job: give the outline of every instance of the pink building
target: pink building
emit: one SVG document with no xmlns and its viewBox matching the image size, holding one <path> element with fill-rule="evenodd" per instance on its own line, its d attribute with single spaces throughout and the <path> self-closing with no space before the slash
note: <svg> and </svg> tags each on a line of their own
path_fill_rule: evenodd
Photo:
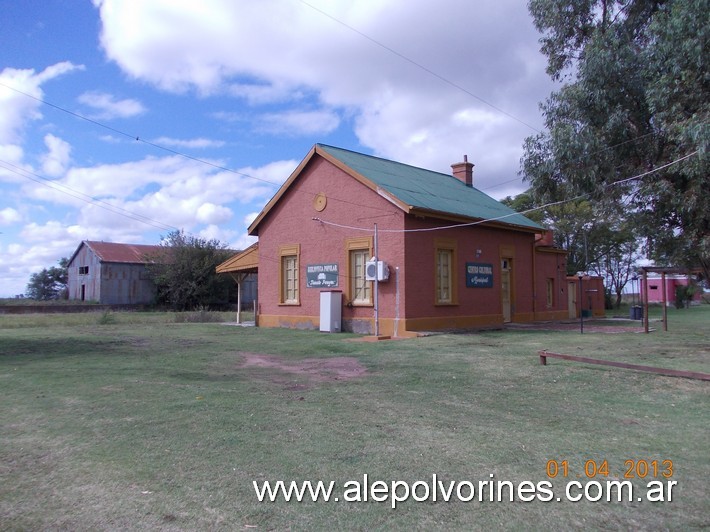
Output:
<svg viewBox="0 0 710 532">
<path fill-rule="evenodd" d="M 647 281 L 642 278 L 640 279 L 641 295 L 642 301 L 650 303 L 663 303 L 665 300 L 666 306 L 674 306 L 676 298 L 676 288 L 680 286 L 687 287 L 690 283 L 687 275 L 665 275 L 665 298 L 663 289 L 664 281 L 662 275 L 656 274 L 649 274 Z M 692 301 L 702 301 L 702 292 L 699 288 L 692 297 Z"/>
<path fill-rule="evenodd" d="M 258 325 L 318 329 L 321 317 L 322 291 L 337 291 L 342 299 L 336 312 L 341 329 L 367 334 L 397 335 L 426 330 L 496 326 L 506 323 L 568 318 L 566 252 L 553 247 L 541 226 L 473 188 L 473 164 L 466 161 L 452 165 L 452 176 L 321 144 L 315 145 L 248 229 L 250 234 L 258 236 L 258 247 L 220 266 L 222 274 L 258 270 Z"/>
</svg>

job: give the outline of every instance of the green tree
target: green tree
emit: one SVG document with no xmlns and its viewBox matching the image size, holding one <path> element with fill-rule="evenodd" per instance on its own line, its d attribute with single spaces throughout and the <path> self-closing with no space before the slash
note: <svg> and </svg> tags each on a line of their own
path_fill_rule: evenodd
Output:
<svg viewBox="0 0 710 532">
<path fill-rule="evenodd" d="M 605 278 L 606 293 L 615 295 L 614 308 L 620 308 L 624 288 L 632 277 L 641 256 L 638 242 L 634 235 L 634 229 L 620 219 L 608 221 L 601 226 L 596 235 L 596 241 L 598 257 L 597 261 L 590 265 L 590 270 Z"/>
<path fill-rule="evenodd" d="M 182 231 L 173 231 L 161 240 L 162 252 L 154 256 L 146 257 L 148 264 L 147 268 L 157 287 L 157 300 L 159 304 L 164 304 L 181 311 L 202 308 L 214 308 L 227 304 L 232 283 L 229 279 L 216 274 L 216 267 L 233 253 L 217 240 L 208 240 L 186 234 Z"/>
<path fill-rule="evenodd" d="M 501 202 L 520 212 L 525 212 L 527 216 L 534 215 L 537 222 L 553 232 L 554 245 L 567 251 L 567 275 L 574 275 L 578 272 L 593 272 L 605 278 L 608 288 L 617 295 L 616 304 L 618 308 L 623 290 L 631 276 L 639 256 L 639 243 L 633 227 L 628 224 L 622 213 L 613 211 L 600 204 L 595 204 L 585 199 L 580 199 L 540 208 L 535 207 L 532 191 L 529 190 L 513 198 L 507 197 Z"/>
<path fill-rule="evenodd" d="M 595 228 L 596 220 L 591 204 L 587 201 L 583 200 L 568 202 L 541 208 L 538 207 L 531 189 L 514 197 L 508 197 L 500 201 L 504 204 L 534 220 L 553 232 L 553 241 L 556 247 L 567 250 L 567 275 L 573 275 L 581 271 L 589 271 L 589 264 L 596 259 L 594 246 L 596 232 Z"/>
<path fill-rule="evenodd" d="M 63 258 L 58 261 L 58 266 L 53 266 L 49 268 L 45 268 L 31 275 L 30 280 L 26 288 L 26 296 L 32 299 L 39 300 L 50 300 L 65 299 L 67 296 L 67 288 L 68 276 L 67 267 L 69 260 L 68 258 Z"/>
<path fill-rule="evenodd" d="M 546 122 L 546 131 L 526 139 L 521 163 L 523 176 L 530 182 L 536 201 L 544 202 L 584 196 L 594 203 L 620 212 L 647 241 L 647 253 L 660 263 L 703 267 L 707 278 L 710 273 L 710 181 L 708 154 L 710 138 L 710 76 L 707 65 L 708 36 L 710 32 L 710 0 L 530 0 L 529 8 L 542 39 L 542 51 L 548 56 L 548 74 L 562 85 L 541 106 Z"/>
<path fill-rule="evenodd" d="M 540 224 L 544 225 L 545 221 L 545 214 L 544 210 L 538 208 L 534 197 L 531 190 L 528 190 L 513 197 L 509 196 L 499 201 L 517 212 L 523 213 L 528 218 Z"/>
</svg>

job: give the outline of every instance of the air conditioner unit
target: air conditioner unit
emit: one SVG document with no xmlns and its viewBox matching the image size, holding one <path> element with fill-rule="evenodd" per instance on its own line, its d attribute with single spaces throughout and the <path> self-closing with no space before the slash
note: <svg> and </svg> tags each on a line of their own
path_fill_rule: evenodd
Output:
<svg viewBox="0 0 710 532">
<path fill-rule="evenodd" d="M 382 261 L 375 261 L 374 258 L 366 262 L 365 275 L 367 281 L 387 281 L 389 277 L 389 269 L 386 263 Z"/>
</svg>

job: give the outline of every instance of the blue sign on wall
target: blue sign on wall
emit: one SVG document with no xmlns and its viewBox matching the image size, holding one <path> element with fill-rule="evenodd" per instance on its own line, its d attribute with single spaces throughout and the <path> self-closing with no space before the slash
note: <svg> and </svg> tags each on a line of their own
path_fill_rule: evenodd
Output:
<svg viewBox="0 0 710 532">
<path fill-rule="evenodd" d="M 483 288 L 489 288 L 493 287 L 493 265 L 486 263 L 476 263 L 466 262 L 466 287 Z"/>
</svg>

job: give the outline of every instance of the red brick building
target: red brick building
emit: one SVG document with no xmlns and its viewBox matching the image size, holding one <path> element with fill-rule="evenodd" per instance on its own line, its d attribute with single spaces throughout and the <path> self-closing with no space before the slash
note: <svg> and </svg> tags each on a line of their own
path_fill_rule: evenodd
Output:
<svg viewBox="0 0 710 532">
<path fill-rule="evenodd" d="M 564 251 L 554 248 L 542 227 L 473 187 L 473 164 L 466 161 L 452 165 L 452 176 L 342 149 L 318 144 L 312 149 L 250 226 L 249 234 L 258 236 L 258 264 L 255 269 L 253 248 L 246 257 L 234 256 L 224 273 L 258 270 L 258 325 L 315 328 L 320 326 L 321 291 L 330 290 L 342 292 L 342 329 L 368 334 L 402 335 L 410 331 L 497 326 L 506 323 L 568 318 L 568 304 Z M 388 271 L 387 278 L 376 282 L 367 274 L 377 272 L 374 256 L 381 262 L 381 278 Z"/>
</svg>

